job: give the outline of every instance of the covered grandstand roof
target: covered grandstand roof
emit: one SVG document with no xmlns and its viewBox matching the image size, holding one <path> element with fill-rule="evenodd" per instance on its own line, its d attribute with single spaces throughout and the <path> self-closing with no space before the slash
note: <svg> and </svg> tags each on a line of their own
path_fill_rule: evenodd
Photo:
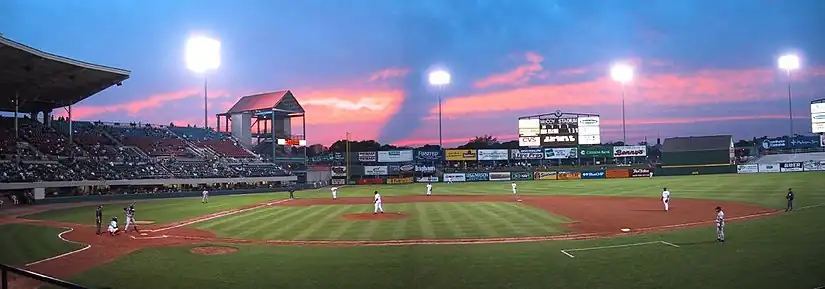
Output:
<svg viewBox="0 0 825 289">
<path fill-rule="evenodd" d="M 49 110 L 74 104 L 86 98 L 114 85 L 119 85 L 130 76 L 130 71 L 80 61 L 44 52 L 39 50 L 0 36 L 0 91 L 0 111 L 13 111 L 15 107 L 14 103 L 15 95 L 19 97 L 19 111 Z"/>
<path fill-rule="evenodd" d="M 727 150 L 731 148 L 733 139 L 732 135 L 715 135 L 717 136 L 679 137 L 665 139 L 661 149 L 662 152 L 677 152 L 696 151 L 719 150 Z"/>
<path fill-rule="evenodd" d="M 229 115 L 241 113 L 255 113 L 267 111 L 274 111 L 286 114 L 302 114 L 306 112 L 294 96 L 289 90 L 282 90 L 280 91 L 244 96 L 237 102 L 225 113 L 220 115 Z"/>
</svg>

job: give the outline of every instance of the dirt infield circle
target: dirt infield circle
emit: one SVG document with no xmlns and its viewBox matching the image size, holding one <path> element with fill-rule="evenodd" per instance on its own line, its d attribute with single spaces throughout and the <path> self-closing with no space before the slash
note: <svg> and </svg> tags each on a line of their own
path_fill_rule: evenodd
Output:
<svg viewBox="0 0 825 289">
<path fill-rule="evenodd" d="M 342 216 L 344 218 L 348 220 L 360 221 L 365 220 L 397 220 L 405 218 L 409 215 L 403 212 L 387 212 L 385 213 L 380 213 L 376 214 L 372 213 L 362 213 L 346 214 Z"/>
<path fill-rule="evenodd" d="M 189 251 L 194 254 L 205 255 L 222 255 L 234 253 L 238 251 L 238 249 L 234 247 L 224 246 L 200 246 L 198 247 L 194 247 Z"/>
</svg>

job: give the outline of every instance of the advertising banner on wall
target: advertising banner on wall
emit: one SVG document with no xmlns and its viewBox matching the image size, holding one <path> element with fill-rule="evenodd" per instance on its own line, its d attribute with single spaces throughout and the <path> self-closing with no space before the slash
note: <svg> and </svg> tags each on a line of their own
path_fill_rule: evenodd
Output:
<svg viewBox="0 0 825 289">
<path fill-rule="evenodd" d="M 470 182 L 475 181 L 488 181 L 489 179 L 489 173 L 485 172 L 468 172 L 470 173 L 465 173 L 464 172 L 466 181 Z"/>
<path fill-rule="evenodd" d="M 377 176 L 388 175 L 389 171 L 387 166 L 364 166 L 364 174 L 366 175 L 373 176 Z"/>
<path fill-rule="evenodd" d="M 758 164 L 759 168 L 758 170 L 760 173 L 775 172 L 780 172 L 780 168 L 779 164 Z"/>
<path fill-rule="evenodd" d="M 414 171 L 416 166 L 411 164 L 406 164 L 408 165 L 403 165 L 399 167 L 400 171 L 403 172 L 412 172 Z"/>
<path fill-rule="evenodd" d="M 806 171 L 820 171 L 825 170 L 825 161 L 808 161 L 803 164 L 803 170 Z"/>
<path fill-rule="evenodd" d="M 780 172 L 798 172 L 803 171 L 803 163 L 801 162 L 789 162 L 787 163 L 780 163 Z"/>
<path fill-rule="evenodd" d="M 605 173 L 605 177 L 610 179 L 615 178 L 629 178 L 630 176 L 630 170 L 628 169 L 607 169 Z"/>
<path fill-rule="evenodd" d="M 415 171 L 418 172 L 427 173 L 431 173 L 435 172 L 436 169 L 435 166 L 415 166 Z"/>
<path fill-rule="evenodd" d="M 649 177 L 650 173 L 651 173 L 651 169 L 647 168 L 634 168 L 630 169 L 630 176 L 634 178 L 641 177 Z"/>
<path fill-rule="evenodd" d="M 435 183 L 439 181 L 439 178 L 437 177 L 420 177 L 416 179 L 416 182 L 427 183 Z"/>
<path fill-rule="evenodd" d="M 578 152 L 577 148 L 574 147 L 570 148 L 544 148 L 544 159 L 563 159 L 578 158 Z"/>
<path fill-rule="evenodd" d="M 413 160 L 413 150 L 399 150 L 397 151 L 381 151 L 377 152 L 377 156 L 378 162 L 409 162 Z"/>
<path fill-rule="evenodd" d="M 647 150 L 646 146 L 642 145 L 638 145 L 634 146 L 613 146 L 613 157 L 632 157 L 647 156 Z"/>
<path fill-rule="evenodd" d="M 445 173 L 447 174 L 443 174 L 444 181 L 447 182 L 464 182 L 466 181 L 466 177 L 464 173 Z"/>
<path fill-rule="evenodd" d="M 334 185 L 345 185 L 346 183 L 346 179 L 331 179 L 331 184 Z"/>
<path fill-rule="evenodd" d="M 377 162 L 377 152 L 372 151 L 374 152 L 358 152 L 358 161 L 361 162 Z"/>
<path fill-rule="evenodd" d="M 796 136 L 792 138 L 777 138 L 767 139 L 763 140 L 761 145 L 763 149 L 790 149 L 813 148 L 819 147 L 822 145 L 820 136 Z"/>
<path fill-rule="evenodd" d="M 456 150 L 445 150 L 445 159 L 449 161 L 477 161 L 477 151 L 474 149 L 458 149 Z"/>
<path fill-rule="evenodd" d="M 544 158 L 544 153 L 542 149 L 511 149 L 511 159 L 516 160 L 540 160 Z"/>
<path fill-rule="evenodd" d="M 557 175 L 559 180 L 570 180 L 581 179 L 581 173 L 579 172 L 575 172 L 559 171 Z"/>
<path fill-rule="evenodd" d="M 512 172 L 511 175 L 511 179 L 514 180 L 531 180 L 533 175 L 529 172 Z"/>
<path fill-rule="evenodd" d="M 541 172 L 543 171 L 538 171 L 533 173 L 533 178 L 536 180 L 557 180 L 557 172 L 553 171 L 551 172 L 547 171 Z"/>
<path fill-rule="evenodd" d="M 579 147 L 579 153 L 580 157 L 587 158 L 608 158 L 613 157 L 613 147 Z"/>
<path fill-rule="evenodd" d="M 415 155 L 415 160 L 420 161 L 439 161 L 443 159 L 443 154 L 441 150 L 416 150 L 414 151 Z"/>
<path fill-rule="evenodd" d="M 542 139 L 538 136 L 520 136 L 519 139 L 519 146 L 522 147 L 537 147 L 541 146 L 541 142 L 540 139 Z"/>
<path fill-rule="evenodd" d="M 581 179 L 604 179 L 606 174 L 605 171 L 586 171 L 581 173 Z"/>
<path fill-rule="evenodd" d="M 746 164 L 744 165 L 738 165 L 737 168 L 737 173 L 741 174 L 754 173 L 758 173 L 759 171 L 758 164 Z"/>
<path fill-rule="evenodd" d="M 387 180 L 387 184 L 407 184 L 415 182 L 413 177 L 406 177 L 404 178 L 388 178 Z"/>
<path fill-rule="evenodd" d="M 479 161 L 495 161 L 508 160 L 508 149 L 479 149 L 477 152 L 477 156 Z"/>
<path fill-rule="evenodd" d="M 344 166 L 335 166 L 331 167 L 331 176 L 334 177 L 346 177 L 347 175 L 346 167 Z"/>
<path fill-rule="evenodd" d="M 507 181 L 511 180 L 511 176 L 509 172 L 490 172 L 489 175 L 489 180 L 492 181 Z"/>
<path fill-rule="evenodd" d="M 360 185 L 373 184 L 383 184 L 385 183 L 384 179 L 380 178 L 368 178 L 364 179 L 360 179 L 356 181 L 356 184 Z"/>
<path fill-rule="evenodd" d="M 389 165 L 391 166 L 387 166 L 388 170 L 388 175 L 398 175 L 400 172 L 400 166 L 396 165 Z"/>
</svg>

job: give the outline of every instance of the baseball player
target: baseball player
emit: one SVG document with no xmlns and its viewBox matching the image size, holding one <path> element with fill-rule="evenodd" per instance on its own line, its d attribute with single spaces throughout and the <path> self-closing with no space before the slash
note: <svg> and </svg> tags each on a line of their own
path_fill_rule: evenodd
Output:
<svg viewBox="0 0 825 289">
<path fill-rule="evenodd" d="M 95 234 L 99 235 L 103 232 L 101 232 L 102 226 L 102 213 L 103 205 L 99 205 L 96 210 L 95 215 L 96 213 L 96 219 L 97 233 Z"/>
<path fill-rule="evenodd" d="M 785 212 L 789 212 L 793 210 L 793 203 L 795 196 L 791 188 L 789 188 L 786 196 L 787 204 Z"/>
<path fill-rule="evenodd" d="M 652 178 L 654 174 L 654 172 L 655 171 L 651 170 L 649 172 L 649 178 Z"/>
<path fill-rule="evenodd" d="M 664 207 L 665 212 L 669 211 L 669 201 L 671 193 L 669 192 L 667 188 L 663 188 L 662 195 L 662 197 L 661 197 Z"/>
<path fill-rule="evenodd" d="M 432 185 L 431 183 L 427 183 L 426 188 L 426 196 L 430 196 L 432 191 Z"/>
<path fill-rule="evenodd" d="M 381 213 L 383 214 L 384 213 L 382 205 L 382 198 L 378 191 L 374 191 L 374 214 Z"/>
<path fill-rule="evenodd" d="M 725 240 L 724 229 L 725 221 L 724 219 L 725 217 L 721 207 L 717 206 L 715 210 L 716 210 L 716 226 L 717 242 L 724 242 Z"/>
<path fill-rule="evenodd" d="M 112 237 L 118 234 L 118 232 L 117 217 L 112 217 L 112 219 L 108 228 L 108 231 Z"/>
<path fill-rule="evenodd" d="M 203 190 L 202 193 L 202 201 L 200 202 L 204 203 L 208 203 L 208 198 L 209 194 L 208 190 Z"/>
<path fill-rule="evenodd" d="M 453 183 L 452 182 L 452 178 L 448 176 L 445 178 L 445 181 L 449 184 Z"/>
<path fill-rule="evenodd" d="M 130 225 L 134 228 L 134 231 L 139 233 L 139 231 L 135 222 L 134 216 L 135 214 L 134 203 L 129 206 L 130 207 L 124 208 L 124 209 L 126 216 L 126 225 L 124 229 L 124 233 L 128 233 Z"/>
<path fill-rule="evenodd" d="M 294 187 L 290 187 L 289 192 L 289 197 L 290 199 L 294 199 L 294 191 L 295 193 Z"/>
<path fill-rule="evenodd" d="M 514 182 L 512 182 L 511 185 L 513 194 L 516 195 L 517 193 L 517 184 Z"/>
<path fill-rule="evenodd" d="M 333 186 L 331 189 L 332 195 L 332 199 L 335 200 L 337 199 L 338 189 L 338 187 Z"/>
</svg>

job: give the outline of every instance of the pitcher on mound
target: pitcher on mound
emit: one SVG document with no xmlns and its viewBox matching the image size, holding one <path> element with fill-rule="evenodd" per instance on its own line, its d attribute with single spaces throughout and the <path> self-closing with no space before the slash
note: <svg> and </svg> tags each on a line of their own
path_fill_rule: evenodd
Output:
<svg viewBox="0 0 825 289">
<path fill-rule="evenodd" d="M 382 198 L 378 191 L 374 191 L 374 214 L 381 213 L 383 214 L 384 213 L 382 205 Z"/>
</svg>

